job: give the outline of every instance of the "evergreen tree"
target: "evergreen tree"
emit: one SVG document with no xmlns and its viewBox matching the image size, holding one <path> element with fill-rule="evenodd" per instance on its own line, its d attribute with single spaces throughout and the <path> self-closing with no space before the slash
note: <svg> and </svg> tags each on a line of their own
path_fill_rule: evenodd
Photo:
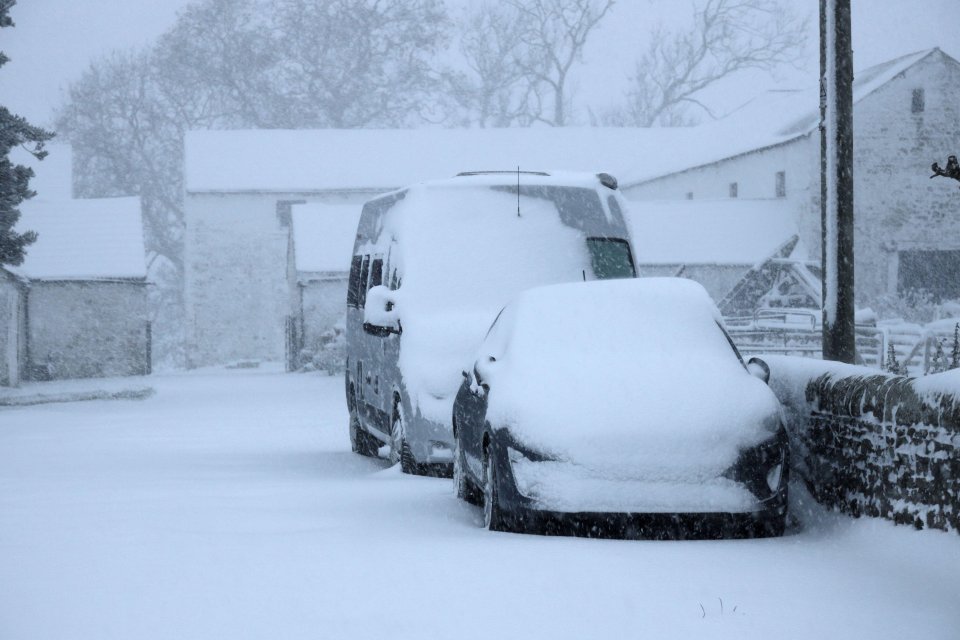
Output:
<svg viewBox="0 0 960 640">
<path fill-rule="evenodd" d="M 887 372 L 896 375 L 903 375 L 900 363 L 899 363 L 893 343 L 891 341 L 888 345 L 886 364 L 885 368 Z"/>
<path fill-rule="evenodd" d="M 931 374 L 941 373 L 947 369 L 947 363 L 942 341 L 940 339 L 936 339 L 936 346 L 934 354 L 930 362 L 930 364 L 926 373 Z"/>
<path fill-rule="evenodd" d="M 960 323 L 956 323 L 955 327 L 952 350 L 948 369 L 950 370 L 960 368 Z"/>
<path fill-rule="evenodd" d="M 37 236 L 32 231 L 18 232 L 13 229 L 20 217 L 19 204 L 36 194 L 29 189 L 29 180 L 34 175 L 31 168 L 12 163 L 9 158 L 10 149 L 20 146 L 39 159 L 45 158 L 44 143 L 54 135 L 30 124 L 23 118 L 12 113 L 6 108 L 0 105 L 0 264 L 18 265 L 22 263 L 25 253 L 25 247 L 34 242 Z M 8 12 L 15 4 L 15 0 L 0 0 L 0 28 L 15 26 Z M 0 67 L 9 59 L 0 51 Z"/>
</svg>

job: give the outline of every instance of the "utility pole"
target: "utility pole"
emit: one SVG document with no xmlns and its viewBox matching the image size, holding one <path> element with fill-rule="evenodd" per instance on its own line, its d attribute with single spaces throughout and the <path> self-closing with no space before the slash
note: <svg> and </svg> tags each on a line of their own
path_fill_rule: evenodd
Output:
<svg viewBox="0 0 960 640">
<path fill-rule="evenodd" d="M 854 363 L 856 358 L 854 308 L 853 123 L 852 83 L 853 79 L 850 16 L 850 0 L 820 0 L 821 142 L 821 219 L 822 227 L 823 359 Z"/>
</svg>

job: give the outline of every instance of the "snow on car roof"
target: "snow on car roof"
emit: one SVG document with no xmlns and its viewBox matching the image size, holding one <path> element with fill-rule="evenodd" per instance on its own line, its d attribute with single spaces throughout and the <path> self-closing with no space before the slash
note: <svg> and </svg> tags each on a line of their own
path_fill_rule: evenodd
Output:
<svg viewBox="0 0 960 640">
<path fill-rule="evenodd" d="M 351 257 L 362 207 L 360 204 L 331 204 L 309 203 L 292 206 L 292 221 L 295 263 L 297 272 L 344 272 L 349 270 Z"/>
<path fill-rule="evenodd" d="M 723 264 L 752 265 L 764 259 L 798 231 L 786 199 L 703 199 L 697 200 L 647 201 L 631 201 L 625 214 L 635 249 L 635 257 L 638 264 Z"/>
<path fill-rule="evenodd" d="M 9 269 L 19 275 L 41 280 L 88 280 L 122 278 L 146 278 L 146 269 L 142 217 L 139 197 L 125 197 L 120 198 L 54 200 L 32 199 L 20 204 L 21 217 L 16 228 L 21 231 L 32 230 L 38 233 L 38 240 L 28 247 L 24 264 Z"/>
</svg>

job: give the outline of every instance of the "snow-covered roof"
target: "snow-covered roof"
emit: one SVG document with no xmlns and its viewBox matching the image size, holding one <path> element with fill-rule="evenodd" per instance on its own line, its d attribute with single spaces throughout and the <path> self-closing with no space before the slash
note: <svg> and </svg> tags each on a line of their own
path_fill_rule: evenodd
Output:
<svg viewBox="0 0 960 640">
<path fill-rule="evenodd" d="M 812 91 L 774 91 L 761 95 L 724 118 L 696 127 L 654 128 L 551 127 L 484 129 L 215 130 L 191 131 L 185 136 L 185 182 L 187 192 L 304 192 L 360 190 L 382 192 L 431 179 L 449 177 L 465 170 L 522 170 L 607 172 L 616 176 L 624 187 L 793 140 L 815 129 L 819 120 L 819 93 Z M 858 72 L 854 85 L 854 101 L 858 101 L 933 53 L 957 63 L 936 48 L 907 55 Z"/>
<path fill-rule="evenodd" d="M 187 192 L 311 192 L 331 190 L 366 190 L 381 192 L 432 179 L 450 177 L 464 171 L 512 170 L 519 166 L 521 170 L 599 172 L 617 174 L 658 171 L 665 155 L 694 159 L 702 156 L 703 145 L 694 129 L 589 128 L 539 128 L 485 129 L 335 130 L 268 130 L 190 131 L 185 138 Z"/>
<path fill-rule="evenodd" d="M 27 254 L 23 265 L 8 268 L 18 275 L 39 280 L 65 280 L 140 279 L 146 277 L 142 216 L 139 197 L 124 198 L 55 200 L 32 199 L 20 204 L 21 217 L 16 228 L 20 231 L 32 230 L 38 233 L 38 240 L 27 248 Z"/>
<path fill-rule="evenodd" d="M 331 204 L 309 203 L 292 206 L 292 218 L 295 264 L 297 272 L 348 272 L 362 206 L 358 204 Z"/>
<path fill-rule="evenodd" d="M 723 118 L 694 128 L 705 145 L 699 158 L 685 152 L 667 159 L 652 171 L 647 167 L 637 167 L 621 176 L 621 184 L 626 188 L 646 181 L 699 166 L 703 166 L 752 151 L 785 143 L 807 134 L 817 129 L 820 117 L 819 89 L 803 90 L 773 90 L 757 96 Z M 934 48 L 905 55 L 857 72 L 853 85 L 853 102 L 858 102 L 929 56 L 938 55 L 951 62 L 959 63 L 938 48 Z"/>
<path fill-rule="evenodd" d="M 638 264 L 723 264 L 752 265 L 763 260 L 798 231 L 785 199 L 703 199 L 699 200 L 635 201 L 630 203 L 626 216 Z"/>
</svg>

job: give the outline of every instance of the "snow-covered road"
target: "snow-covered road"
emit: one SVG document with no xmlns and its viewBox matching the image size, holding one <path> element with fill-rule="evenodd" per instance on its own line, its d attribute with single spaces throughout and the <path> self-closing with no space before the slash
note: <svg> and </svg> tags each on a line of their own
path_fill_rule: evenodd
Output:
<svg viewBox="0 0 960 640">
<path fill-rule="evenodd" d="M 410 477 L 349 452 L 341 379 L 315 375 L 222 371 L 155 377 L 156 396 L 142 401 L 100 401 L 0 410 L 0 640 L 67 639 L 240 638 L 897 638 L 954 639 L 960 637 L 960 538 L 954 534 L 916 532 L 884 522 L 805 514 L 805 525 L 780 540 L 651 542 L 574 539 L 487 533 L 479 528 L 480 512 L 453 499 L 449 480 Z"/>
</svg>

